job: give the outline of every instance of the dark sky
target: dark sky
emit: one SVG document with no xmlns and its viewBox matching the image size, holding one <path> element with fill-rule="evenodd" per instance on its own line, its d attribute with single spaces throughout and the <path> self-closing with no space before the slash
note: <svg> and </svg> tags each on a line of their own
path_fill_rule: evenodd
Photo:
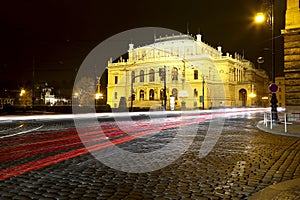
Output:
<svg viewBox="0 0 300 200">
<path fill-rule="evenodd" d="M 256 59 L 260 56 L 264 56 L 266 61 L 262 67 L 270 70 L 270 60 L 271 32 L 270 27 L 263 25 L 253 25 L 253 16 L 262 6 L 264 0 L 212 0 L 208 1 L 200 0 L 175 0 L 133 1 L 71 0 L 11 0 L 1 4 L 0 20 L 1 28 L 0 39 L 1 43 L 0 68 L 0 82 L 2 86 L 18 84 L 18 86 L 31 82 L 33 65 L 35 69 L 35 75 L 36 81 L 47 81 L 59 85 L 71 85 L 77 70 L 88 53 L 96 46 L 104 40 L 120 32 L 134 28 L 151 26 L 167 28 L 186 33 L 188 27 L 191 34 L 201 33 L 205 42 L 215 47 L 221 44 L 224 52 L 235 52 L 244 53 L 246 59 L 256 63 Z M 276 45 L 276 74 L 282 74 L 283 58 L 283 41 L 279 30 L 284 28 L 285 6 L 285 1 L 276 1 L 275 17 Z"/>
</svg>

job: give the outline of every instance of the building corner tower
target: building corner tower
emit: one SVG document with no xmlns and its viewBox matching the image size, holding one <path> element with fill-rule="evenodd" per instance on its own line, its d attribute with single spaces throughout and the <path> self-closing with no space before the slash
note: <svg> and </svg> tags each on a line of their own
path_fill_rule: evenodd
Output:
<svg viewBox="0 0 300 200">
<path fill-rule="evenodd" d="M 286 10 L 285 29 L 281 31 L 284 38 L 284 72 L 286 88 L 286 105 L 288 110 L 300 110 L 300 0 L 286 0 Z"/>
</svg>

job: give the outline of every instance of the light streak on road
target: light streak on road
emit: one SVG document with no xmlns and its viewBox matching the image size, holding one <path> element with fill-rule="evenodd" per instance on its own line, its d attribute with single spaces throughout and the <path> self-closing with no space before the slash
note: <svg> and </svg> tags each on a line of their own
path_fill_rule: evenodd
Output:
<svg viewBox="0 0 300 200">
<path fill-rule="evenodd" d="M 0 162 L 7 162 L 23 158 L 30 157 L 34 159 L 34 156 L 45 155 L 43 158 L 3 169 L 0 170 L 0 180 L 4 180 L 4 179 L 44 167 L 95 151 L 115 145 L 124 143 L 146 136 L 160 132 L 162 130 L 170 129 L 182 126 L 187 126 L 199 123 L 218 117 L 225 117 L 231 115 L 237 115 L 252 112 L 262 112 L 266 109 L 240 109 L 234 110 L 217 110 L 201 112 L 181 112 L 181 116 L 158 119 L 156 123 L 150 123 L 146 120 L 141 120 L 135 121 L 137 124 L 124 123 L 123 128 L 130 131 L 123 132 L 119 127 L 114 127 L 112 123 L 104 123 L 99 126 L 81 127 L 86 131 L 79 137 L 77 134 L 76 129 L 70 129 L 59 131 L 36 134 L 23 135 L 22 138 L 15 140 L 19 134 L 0 138 L 2 144 L 10 144 L 7 146 L 2 145 L 0 148 Z M 47 119 L 62 119 L 57 115 L 47 116 Z M 98 117 L 108 117 L 116 114 L 99 114 Z M 143 115 L 146 113 L 130 113 L 131 116 L 136 116 Z M 20 120 L 21 117 L 13 118 L 9 120 Z M 31 116 L 27 120 L 32 120 L 33 118 L 39 116 Z M 82 142 L 89 144 L 84 148 Z M 45 157 L 47 153 L 52 153 L 51 156 Z M 73 115 L 66 115 L 72 119 Z M 62 118 L 66 119 L 65 114 Z M 66 151 L 68 152 L 59 153 L 62 151 Z M 56 156 L 52 154 L 56 152 Z M 159 115 L 157 112 L 155 115 Z"/>
<path fill-rule="evenodd" d="M 150 124 L 142 125 L 140 122 L 140 129 L 137 131 L 132 128 L 132 132 L 124 134 L 122 131 L 118 132 L 113 128 L 107 131 L 103 130 L 103 132 L 99 131 L 86 132 L 87 136 L 93 135 L 93 137 L 87 137 L 85 142 L 93 142 L 97 141 L 99 143 L 92 145 L 82 149 L 82 144 L 77 136 L 68 136 L 68 138 L 60 138 L 48 141 L 38 142 L 35 144 L 30 143 L 22 146 L 20 148 L 14 149 L 14 147 L 2 148 L 1 151 L 0 162 L 7 161 L 13 159 L 23 158 L 27 156 L 34 156 L 42 154 L 49 153 L 54 151 L 70 149 L 70 147 L 78 147 L 78 149 L 69 150 L 68 152 L 61 153 L 41 159 L 5 169 L 0 171 L 0 180 L 1 180 L 20 174 L 34 170 L 60 162 L 91 152 L 103 149 L 113 145 L 117 145 L 137 139 L 150 134 L 156 133 L 162 130 L 161 124 L 151 125 Z M 197 118 L 199 119 L 189 120 L 185 122 L 179 121 L 175 123 L 172 121 L 164 124 L 163 130 L 172 128 L 180 126 L 188 126 L 193 124 L 202 122 L 206 120 L 206 118 Z M 56 142 L 60 140 L 64 141 L 69 145 L 58 144 Z M 3 155 L 5 152 L 7 154 L 13 150 L 17 151 L 15 156 L 13 151 L 10 155 L 4 156 Z M 25 146 L 31 148 L 23 152 L 18 151 L 26 149 Z M 48 143 L 54 144 L 48 147 L 44 146 Z M 41 145 L 42 142 L 42 149 L 37 149 L 37 147 Z M 70 139 L 76 139 L 72 143 L 68 144 L 68 142 L 72 142 Z M 106 141 L 108 136 L 112 141 Z"/>
<path fill-rule="evenodd" d="M 42 125 L 36 128 L 31 129 L 19 132 L 7 135 L 0 136 L 0 139 L 11 137 L 18 135 L 19 135 L 32 132 L 40 129 L 45 125 Z"/>
</svg>

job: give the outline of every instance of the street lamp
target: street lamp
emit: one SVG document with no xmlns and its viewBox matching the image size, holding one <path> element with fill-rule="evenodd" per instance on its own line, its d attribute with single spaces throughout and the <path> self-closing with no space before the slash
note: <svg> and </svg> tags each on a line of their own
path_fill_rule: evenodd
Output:
<svg viewBox="0 0 300 200">
<path fill-rule="evenodd" d="M 205 100 L 204 95 L 205 89 L 204 84 L 205 86 L 205 78 L 207 78 L 207 76 L 204 76 L 203 74 L 201 75 L 202 79 L 202 96 L 200 96 L 200 100 L 202 103 L 202 108 L 204 111 L 205 107 L 205 101 L 204 103 Z"/>
<path fill-rule="evenodd" d="M 270 0 L 271 4 L 270 23 L 271 23 L 272 37 L 271 39 L 272 43 L 272 83 L 269 88 L 272 94 L 270 104 L 271 102 L 271 110 L 272 118 L 275 122 L 278 121 L 277 105 L 278 101 L 276 95 L 277 90 L 278 88 L 275 84 L 275 40 L 274 21 L 274 8 L 275 0 Z M 255 15 L 255 20 L 257 23 L 261 23 L 265 21 L 265 18 L 263 13 L 257 13 L 256 17 Z"/>
<path fill-rule="evenodd" d="M 255 18 L 255 22 L 257 23 L 261 23 L 265 21 L 265 15 L 261 12 L 260 12 L 256 14 Z"/>
<path fill-rule="evenodd" d="M 97 93 L 96 92 L 95 97 L 96 100 L 103 99 L 103 94 L 101 93 Z"/>
<path fill-rule="evenodd" d="M 27 92 L 23 89 L 21 89 L 20 94 L 20 96 L 22 96 Z"/>
</svg>

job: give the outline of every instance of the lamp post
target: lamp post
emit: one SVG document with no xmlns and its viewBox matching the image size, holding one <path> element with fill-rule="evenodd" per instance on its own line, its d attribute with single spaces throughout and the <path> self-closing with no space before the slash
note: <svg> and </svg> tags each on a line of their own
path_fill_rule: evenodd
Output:
<svg viewBox="0 0 300 200">
<path fill-rule="evenodd" d="M 163 105 L 164 109 L 165 111 L 167 107 L 166 108 L 167 104 L 167 98 L 166 83 L 166 65 L 164 65 L 164 70 L 163 74 L 164 78 L 164 107 Z"/>
<path fill-rule="evenodd" d="M 202 73 L 201 78 L 202 76 L 202 99 L 200 96 L 202 103 L 202 108 L 204 111 L 205 107 L 205 103 L 204 100 L 205 102 L 204 98 L 205 99 L 204 95 L 205 89 L 204 84 L 205 86 L 205 77 Z"/>
<path fill-rule="evenodd" d="M 278 117 L 277 106 L 278 101 L 276 95 L 277 90 L 278 88 L 275 84 L 275 40 L 274 21 L 275 2 L 275 0 L 270 0 L 271 4 L 270 23 L 271 23 L 272 37 L 271 39 L 272 43 L 271 50 L 272 48 L 272 58 L 271 62 L 272 68 L 272 83 L 269 88 L 269 89 L 272 94 L 270 104 L 271 102 L 271 112 L 273 121 L 278 121 Z M 255 20 L 257 23 L 261 23 L 266 20 L 263 14 L 264 13 L 257 13 Z"/>
</svg>

